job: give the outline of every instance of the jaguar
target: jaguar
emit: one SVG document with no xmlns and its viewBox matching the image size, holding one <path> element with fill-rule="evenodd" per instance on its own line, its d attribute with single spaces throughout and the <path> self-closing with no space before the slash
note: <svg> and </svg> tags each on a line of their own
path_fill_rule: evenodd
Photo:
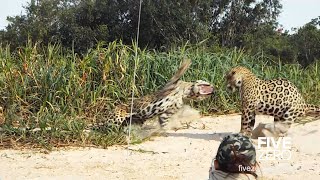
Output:
<svg viewBox="0 0 320 180">
<path fill-rule="evenodd" d="M 133 107 L 131 113 L 131 107 L 123 104 L 116 106 L 114 110 L 110 114 L 107 121 L 91 125 L 95 129 L 102 127 L 108 124 L 111 124 L 119 126 L 125 126 L 129 124 L 131 119 L 133 124 L 143 125 L 148 119 L 158 116 L 158 121 L 161 127 L 163 127 L 168 123 L 168 119 L 180 109 L 184 106 L 184 101 L 188 99 L 197 100 L 202 100 L 207 98 L 213 94 L 215 90 L 213 86 L 208 82 L 202 80 L 198 80 L 194 82 L 189 82 L 180 80 L 183 74 L 184 74 L 191 64 L 191 60 L 185 60 L 171 79 L 159 90 L 151 94 L 133 100 Z"/>
<path fill-rule="evenodd" d="M 255 124 L 255 119 L 256 113 L 259 113 L 272 116 L 274 117 L 274 125 L 275 135 L 280 136 L 285 136 L 291 125 L 297 118 L 309 115 L 313 116 L 320 115 L 320 109 L 317 105 L 307 104 L 296 86 L 288 80 L 281 78 L 268 80 L 260 79 L 247 68 L 242 66 L 237 66 L 228 71 L 226 75 L 227 87 L 228 90 L 234 92 L 239 89 L 241 102 L 241 128 L 240 132 L 248 136 L 252 136 L 252 131 Z"/>
</svg>

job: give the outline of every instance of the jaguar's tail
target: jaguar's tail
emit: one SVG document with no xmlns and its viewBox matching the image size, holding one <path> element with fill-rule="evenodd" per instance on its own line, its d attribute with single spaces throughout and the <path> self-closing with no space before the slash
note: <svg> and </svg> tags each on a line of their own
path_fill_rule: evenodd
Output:
<svg viewBox="0 0 320 180">
<path fill-rule="evenodd" d="M 311 104 L 307 104 L 306 107 L 306 115 L 309 116 L 320 116 L 320 106 L 315 105 Z"/>
<path fill-rule="evenodd" d="M 165 96 L 169 94 L 173 89 L 175 89 L 178 82 L 182 76 L 184 74 L 191 64 L 191 60 L 189 59 L 185 59 L 187 60 L 184 60 L 182 64 L 181 64 L 179 68 L 172 78 L 165 84 L 163 88 L 156 93 L 157 96 Z"/>
</svg>

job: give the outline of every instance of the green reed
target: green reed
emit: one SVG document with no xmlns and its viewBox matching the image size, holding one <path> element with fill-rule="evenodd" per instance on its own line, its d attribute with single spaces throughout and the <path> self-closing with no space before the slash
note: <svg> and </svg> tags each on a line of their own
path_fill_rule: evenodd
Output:
<svg viewBox="0 0 320 180">
<path fill-rule="evenodd" d="M 58 44 L 53 44 L 43 49 L 39 44 L 28 42 L 25 46 L 11 53 L 9 47 L 0 48 L 0 104 L 3 108 L 6 120 L 2 127 L 3 131 L 0 136 L 0 141 L 3 146 L 17 144 L 33 144 L 48 148 L 55 146 L 60 146 L 72 144 L 85 145 L 92 144 L 106 146 L 125 142 L 124 132 L 112 127 L 103 133 L 96 133 L 87 137 L 82 131 L 86 124 L 98 119 L 105 119 L 107 113 L 116 105 L 122 103 L 128 104 L 133 89 L 136 98 L 154 92 L 167 82 L 176 71 L 183 59 L 188 58 L 192 59 L 192 65 L 182 79 L 186 81 L 204 80 L 213 84 L 216 89 L 216 94 L 208 99 L 200 102 L 191 102 L 192 107 L 199 109 L 203 114 L 232 112 L 240 110 L 239 97 L 237 93 L 231 94 L 226 91 L 224 76 L 229 69 L 238 65 L 242 65 L 252 69 L 257 76 L 268 79 L 273 78 L 287 78 L 297 85 L 308 102 L 319 104 L 320 90 L 320 72 L 318 62 L 304 70 L 297 64 L 282 64 L 278 62 L 272 62 L 265 58 L 263 54 L 249 55 L 240 49 L 227 50 L 186 44 L 180 47 L 173 48 L 168 52 L 161 52 L 142 49 L 138 49 L 138 53 L 136 77 L 136 83 L 133 84 L 135 56 L 135 45 L 129 46 L 125 45 L 120 42 L 116 41 L 108 44 L 101 43 L 94 49 L 90 49 L 87 54 L 81 56 L 71 51 L 67 52 Z M 30 132 L 12 127 L 26 127 L 41 128 L 39 132 Z M 46 127 L 51 127 L 51 131 L 46 131 Z"/>
</svg>

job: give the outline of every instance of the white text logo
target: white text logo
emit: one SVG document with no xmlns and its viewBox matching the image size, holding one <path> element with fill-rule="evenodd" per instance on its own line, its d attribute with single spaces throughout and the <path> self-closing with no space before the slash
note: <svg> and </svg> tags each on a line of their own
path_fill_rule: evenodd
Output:
<svg viewBox="0 0 320 180">
<path fill-rule="evenodd" d="M 262 153 L 259 156 L 259 160 L 290 160 L 292 155 L 291 152 L 291 138 L 289 137 L 279 137 L 278 140 L 276 140 L 272 137 L 258 137 L 258 152 Z"/>
</svg>

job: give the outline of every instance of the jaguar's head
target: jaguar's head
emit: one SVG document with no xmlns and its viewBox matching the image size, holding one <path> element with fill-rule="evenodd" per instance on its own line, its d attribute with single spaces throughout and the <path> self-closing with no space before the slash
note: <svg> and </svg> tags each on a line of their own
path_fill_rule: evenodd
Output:
<svg viewBox="0 0 320 180">
<path fill-rule="evenodd" d="M 213 94 L 214 94 L 214 87 L 209 83 L 205 81 L 199 80 L 197 80 L 197 81 L 190 84 L 189 85 L 188 89 L 187 87 L 184 93 L 188 99 L 201 100 L 207 98 Z"/>
<path fill-rule="evenodd" d="M 252 74 L 250 70 L 244 67 L 240 66 L 239 66 L 231 69 L 226 75 L 227 86 L 227 90 L 230 91 L 234 92 L 242 86 L 244 76 L 252 75 Z"/>
</svg>

